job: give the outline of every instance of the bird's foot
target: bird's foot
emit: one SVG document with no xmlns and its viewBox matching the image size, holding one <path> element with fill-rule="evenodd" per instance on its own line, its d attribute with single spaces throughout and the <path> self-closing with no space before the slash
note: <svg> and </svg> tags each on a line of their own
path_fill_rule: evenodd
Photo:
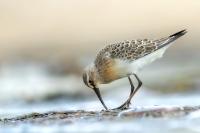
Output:
<svg viewBox="0 0 200 133">
<path fill-rule="evenodd" d="M 129 107 L 131 103 L 129 102 L 125 102 L 125 103 L 118 107 L 111 110 L 125 110 L 131 108 Z"/>
</svg>

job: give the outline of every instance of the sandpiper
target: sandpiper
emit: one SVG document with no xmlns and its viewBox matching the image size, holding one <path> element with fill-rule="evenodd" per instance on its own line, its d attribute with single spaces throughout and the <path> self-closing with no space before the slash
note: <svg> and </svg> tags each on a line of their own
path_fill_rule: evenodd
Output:
<svg viewBox="0 0 200 133">
<path fill-rule="evenodd" d="M 96 58 L 94 62 L 87 67 L 84 71 L 83 76 L 83 80 L 86 85 L 93 90 L 94 90 L 99 99 L 106 110 L 108 110 L 108 109 L 103 100 L 100 93 L 99 88 L 99 84 L 107 84 L 113 81 L 121 78 L 128 77 L 128 79 L 130 83 L 131 89 L 129 97 L 122 105 L 114 109 L 125 109 L 129 108 L 130 102 L 132 98 L 142 85 L 142 83 L 138 76 L 136 75 L 141 68 L 148 64 L 149 64 L 157 59 L 162 57 L 165 51 L 170 45 L 171 43 L 188 32 L 185 29 L 174 34 L 164 38 L 152 40 L 146 39 L 140 39 L 120 42 L 118 43 L 108 45 L 98 53 Z M 134 75 L 138 83 L 137 87 L 135 88 L 132 82 L 131 75 Z"/>
</svg>

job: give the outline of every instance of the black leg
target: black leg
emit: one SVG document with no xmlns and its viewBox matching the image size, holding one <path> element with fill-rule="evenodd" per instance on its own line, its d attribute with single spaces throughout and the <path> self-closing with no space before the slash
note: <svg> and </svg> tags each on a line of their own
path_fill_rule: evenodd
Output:
<svg viewBox="0 0 200 133">
<path fill-rule="evenodd" d="M 134 86 L 130 77 L 131 76 L 128 76 L 129 82 L 131 86 L 131 90 L 130 95 L 131 97 L 131 95 L 134 91 Z"/>
<path fill-rule="evenodd" d="M 132 90 L 131 88 L 131 92 L 129 97 L 126 102 L 117 108 L 114 109 L 125 109 L 129 108 L 129 107 L 131 100 L 135 94 L 139 89 L 142 85 L 142 82 L 141 81 L 136 74 L 133 74 L 137 80 L 138 81 L 138 85 L 136 89 L 134 91 L 134 88 L 133 84 L 129 76 L 128 76 L 131 87 L 132 88 L 133 88 Z"/>
<path fill-rule="evenodd" d="M 133 92 L 127 101 L 127 103 L 130 103 L 131 100 L 136 93 L 142 85 L 142 82 L 136 74 L 133 74 L 137 80 L 138 81 L 138 85 L 134 92 Z"/>
<path fill-rule="evenodd" d="M 126 102 L 125 102 L 120 106 L 116 108 L 113 109 L 122 109 L 129 108 L 130 102 L 129 100 L 129 104 L 128 102 L 127 104 L 128 100 L 127 98 Z M 133 94 L 134 90 L 134 86 L 130 77 L 131 76 L 128 76 L 129 82 L 131 86 L 131 91 L 129 97 Z"/>
</svg>

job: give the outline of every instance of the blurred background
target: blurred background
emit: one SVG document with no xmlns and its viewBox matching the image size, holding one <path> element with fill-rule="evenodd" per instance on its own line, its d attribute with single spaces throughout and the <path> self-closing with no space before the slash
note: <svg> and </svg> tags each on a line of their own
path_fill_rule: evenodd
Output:
<svg viewBox="0 0 200 133">
<path fill-rule="evenodd" d="M 180 30 L 187 29 L 188 33 L 177 41 L 167 50 L 162 59 L 157 61 L 145 68 L 139 75 L 144 85 L 135 98 L 132 106 L 142 106 L 166 104 L 168 105 L 177 104 L 185 105 L 198 104 L 200 88 L 200 56 L 199 52 L 200 48 L 199 42 L 200 28 L 200 1 L 198 0 L 129 0 L 122 1 L 118 0 L 103 0 L 99 1 L 95 0 L 61 0 L 57 1 L 53 0 L 42 0 L 38 1 L 32 0 L 14 0 L 10 1 L 6 0 L 0 0 L 0 103 L 1 107 L 0 112 L 0 117 L 6 117 L 34 111 L 39 112 L 57 110 L 72 110 L 76 109 L 97 110 L 103 109 L 94 93 L 83 84 L 81 75 L 83 68 L 93 61 L 98 51 L 106 45 L 120 41 L 141 38 L 147 38 L 154 39 L 168 36 Z M 107 85 L 102 86 L 101 90 L 105 101 L 109 108 L 113 108 L 119 105 L 125 100 L 129 93 L 130 89 L 127 79 L 122 79 Z"/>
</svg>

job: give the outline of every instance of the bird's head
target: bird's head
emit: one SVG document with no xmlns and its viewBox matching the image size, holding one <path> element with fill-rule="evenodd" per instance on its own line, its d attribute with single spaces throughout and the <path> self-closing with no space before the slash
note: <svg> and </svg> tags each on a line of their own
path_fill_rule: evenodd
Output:
<svg viewBox="0 0 200 133">
<path fill-rule="evenodd" d="M 94 90 L 94 91 L 102 104 L 106 110 L 108 109 L 104 103 L 99 90 L 98 85 L 97 73 L 96 72 L 95 67 L 93 64 L 89 66 L 84 70 L 83 75 L 83 80 L 86 86 L 87 86 L 93 90 Z"/>
<path fill-rule="evenodd" d="M 92 89 L 97 88 L 97 80 L 95 70 L 94 65 L 91 65 L 87 67 L 86 68 L 83 73 L 83 80 L 86 86 L 87 86 Z"/>
</svg>

